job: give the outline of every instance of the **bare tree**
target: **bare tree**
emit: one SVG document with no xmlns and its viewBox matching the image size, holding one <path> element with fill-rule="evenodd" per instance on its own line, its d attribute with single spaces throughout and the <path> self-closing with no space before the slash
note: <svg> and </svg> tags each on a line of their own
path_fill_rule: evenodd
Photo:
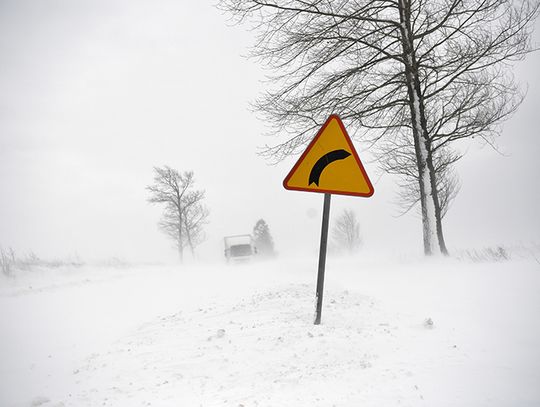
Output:
<svg viewBox="0 0 540 407">
<path fill-rule="evenodd" d="M 381 143 L 381 150 L 386 152 L 380 162 L 381 167 L 388 173 L 399 176 L 398 183 L 397 203 L 402 209 L 400 216 L 407 213 L 417 206 L 420 202 L 420 195 L 418 175 L 415 164 L 414 147 L 410 145 L 410 140 L 402 140 L 406 144 L 397 144 L 396 140 Z M 451 204 L 459 192 L 461 185 L 459 179 L 452 166 L 456 162 L 463 156 L 447 148 L 442 148 L 433 153 L 433 162 L 437 185 L 437 191 L 439 199 L 441 218 L 444 218 Z"/>
<path fill-rule="evenodd" d="M 149 202 L 164 204 L 164 211 L 159 224 L 160 228 L 174 240 L 179 253 L 180 261 L 183 261 L 183 251 L 185 247 L 189 246 L 193 255 L 195 247 L 204 240 L 203 226 L 206 222 L 209 212 L 202 202 L 205 195 L 203 190 L 193 190 L 194 184 L 194 172 L 188 171 L 181 173 L 171 167 L 165 166 L 161 167 L 154 167 L 154 183 L 146 188 L 150 193 Z"/>
<path fill-rule="evenodd" d="M 360 248 L 362 241 L 360 233 L 360 226 L 355 213 L 351 210 L 344 210 L 342 214 L 337 219 L 334 227 L 332 231 L 332 235 L 338 247 L 346 249 L 349 254 L 351 254 Z"/>
<path fill-rule="evenodd" d="M 447 253 L 443 233 L 440 188 L 448 182 L 437 179 L 451 173 L 435 167 L 450 167 L 453 161 L 445 161 L 445 155 L 460 157 L 451 147 L 455 141 L 476 136 L 489 142 L 500 132 L 499 123 L 514 112 L 523 98 L 507 67 L 508 63 L 522 59 L 532 50 L 530 37 L 540 4 L 538 0 L 223 0 L 220 5 L 239 21 L 252 20 L 258 35 L 252 54 L 276 72 L 273 86 L 256 105 L 276 133 L 288 137 L 282 142 L 265 148 L 261 153 L 275 161 L 299 153 L 330 113 L 338 113 L 355 133 L 355 137 L 381 146 L 381 162 L 390 157 L 387 151 L 395 151 L 408 161 L 406 167 L 390 165 L 407 181 L 415 180 L 422 216 L 424 250 L 426 254 Z M 448 190 L 457 191 L 451 181 Z M 397 148 L 408 146 L 403 152 Z"/>
<path fill-rule="evenodd" d="M 190 249 L 192 256 L 195 256 L 195 248 L 205 240 L 204 225 L 208 223 L 209 210 L 204 205 L 200 203 L 200 199 L 194 194 L 192 204 L 187 206 L 185 215 L 183 218 L 183 227 L 185 232 L 187 245 Z"/>
</svg>

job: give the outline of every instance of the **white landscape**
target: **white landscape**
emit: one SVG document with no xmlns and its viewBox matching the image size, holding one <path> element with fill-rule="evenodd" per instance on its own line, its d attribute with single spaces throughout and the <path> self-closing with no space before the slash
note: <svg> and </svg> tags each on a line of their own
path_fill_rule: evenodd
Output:
<svg viewBox="0 0 540 407">
<path fill-rule="evenodd" d="M 540 406 L 540 295 L 540 265 L 533 256 L 521 254 L 508 261 L 405 258 L 329 258 L 321 326 L 313 325 L 316 266 L 315 258 L 262 262 L 240 265 L 143 266 L 137 267 L 80 266 L 28 271 L 15 278 L 0 280 L 0 325 L 2 329 L 0 352 L 0 406 L 14 406 L 349 406 Z"/>
<path fill-rule="evenodd" d="M 540 0 L 62 0 L 0 0 L 0 407 L 388 407 L 540 407 L 540 141 L 538 127 L 540 94 Z M 328 248 L 321 325 L 314 325 L 321 219 L 329 220 Z M 331 208 L 326 218 L 322 200 L 331 203 Z"/>
</svg>

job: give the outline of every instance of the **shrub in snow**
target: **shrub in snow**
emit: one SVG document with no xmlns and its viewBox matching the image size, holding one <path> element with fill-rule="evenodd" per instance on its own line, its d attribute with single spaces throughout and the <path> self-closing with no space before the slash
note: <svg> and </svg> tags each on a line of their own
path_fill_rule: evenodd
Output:
<svg viewBox="0 0 540 407">
<path fill-rule="evenodd" d="M 80 267 L 85 264 L 76 256 L 63 259 L 59 259 L 47 260 L 39 258 L 35 253 L 31 252 L 22 256 L 16 255 L 13 249 L 6 250 L 0 247 L 0 271 L 7 276 L 14 276 L 17 271 L 31 271 L 40 268 Z"/>
<path fill-rule="evenodd" d="M 46 397 L 40 396 L 33 399 L 30 405 L 33 406 L 40 406 L 50 402 L 50 399 Z"/>
<path fill-rule="evenodd" d="M 497 262 L 506 261 L 510 259 L 510 255 L 507 249 L 502 246 L 497 246 L 495 247 L 490 247 L 479 250 L 467 250 L 458 258 L 471 260 L 474 262 Z"/>
<path fill-rule="evenodd" d="M 15 262 L 15 254 L 13 250 L 13 249 L 6 250 L 0 247 L 0 268 L 3 274 L 7 276 L 11 275 L 13 270 L 13 266 Z"/>
</svg>

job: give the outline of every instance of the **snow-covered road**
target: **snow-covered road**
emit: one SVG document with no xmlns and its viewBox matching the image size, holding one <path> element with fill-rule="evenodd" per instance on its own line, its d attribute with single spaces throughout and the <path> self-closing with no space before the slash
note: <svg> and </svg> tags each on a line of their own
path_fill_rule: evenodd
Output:
<svg viewBox="0 0 540 407">
<path fill-rule="evenodd" d="M 0 281 L 0 406 L 245 406 L 529 406 L 540 405 L 540 266 L 532 261 L 475 264 L 448 260 L 381 261 L 330 259 L 328 264 L 322 326 L 312 325 L 316 270 L 315 259 L 252 264 L 239 267 L 217 265 L 177 267 L 144 267 L 123 269 L 87 268 L 72 270 L 43 270 Z"/>
</svg>

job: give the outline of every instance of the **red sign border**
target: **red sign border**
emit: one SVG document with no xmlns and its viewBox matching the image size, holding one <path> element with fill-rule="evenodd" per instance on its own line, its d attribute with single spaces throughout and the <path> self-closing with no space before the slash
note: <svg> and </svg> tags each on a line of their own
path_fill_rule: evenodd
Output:
<svg viewBox="0 0 540 407">
<path fill-rule="evenodd" d="M 374 189 L 372 184 L 345 128 L 339 116 L 335 114 L 331 114 L 326 121 L 317 134 L 297 161 L 284 180 L 283 185 L 285 189 L 290 190 L 309 192 L 356 196 L 365 197 L 371 197 L 374 193 Z M 346 141 L 350 148 L 353 156 L 366 181 L 370 191 L 366 193 L 338 191 L 333 190 L 321 189 L 314 190 L 314 189 L 291 186 L 287 185 L 290 179 L 310 151 L 316 143 L 326 128 L 334 118 L 339 125 L 341 129 Z"/>
</svg>

